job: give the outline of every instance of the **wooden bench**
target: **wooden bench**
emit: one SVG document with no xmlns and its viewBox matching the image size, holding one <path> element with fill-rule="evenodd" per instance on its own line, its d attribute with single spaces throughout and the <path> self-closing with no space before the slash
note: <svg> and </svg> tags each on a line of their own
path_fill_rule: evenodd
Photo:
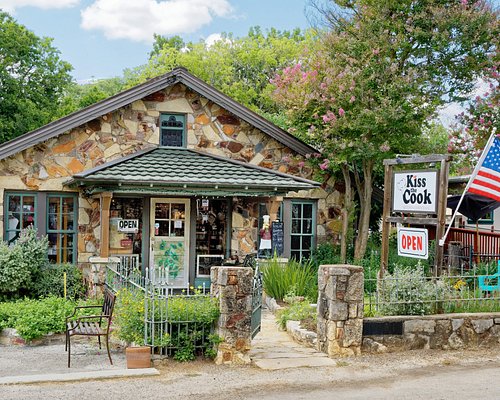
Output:
<svg viewBox="0 0 500 400">
<path fill-rule="evenodd" d="M 87 336 L 97 336 L 100 350 L 101 348 L 101 336 L 105 337 L 107 351 L 110 362 L 113 365 L 109 348 L 109 333 L 116 295 L 107 287 L 104 292 L 104 301 L 102 305 L 80 306 L 76 306 L 72 314 L 66 318 L 66 344 L 65 349 L 68 353 L 68 368 L 70 368 L 71 346 L 71 337 L 76 335 Z M 83 315 L 74 320 L 71 320 L 76 314 L 79 309 L 99 309 L 99 312 L 89 315 Z"/>
</svg>

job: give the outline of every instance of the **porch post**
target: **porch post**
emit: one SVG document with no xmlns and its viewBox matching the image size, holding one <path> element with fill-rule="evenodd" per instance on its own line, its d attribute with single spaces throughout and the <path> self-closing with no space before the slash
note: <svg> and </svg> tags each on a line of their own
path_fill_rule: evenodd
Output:
<svg viewBox="0 0 500 400">
<path fill-rule="evenodd" d="M 266 207 L 268 212 L 270 216 L 270 222 L 271 222 L 277 219 L 278 215 L 278 211 L 281 204 L 283 200 L 283 197 L 271 197 L 266 203 Z"/>
<path fill-rule="evenodd" d="M 112 192 L 103 192 L 100 199 L 101 205 L 101 232 L 100 255 L 102 257 L 109 257 L 109 229 L 110 211 L 110 207 L 112 196 Z"/>
</svg>

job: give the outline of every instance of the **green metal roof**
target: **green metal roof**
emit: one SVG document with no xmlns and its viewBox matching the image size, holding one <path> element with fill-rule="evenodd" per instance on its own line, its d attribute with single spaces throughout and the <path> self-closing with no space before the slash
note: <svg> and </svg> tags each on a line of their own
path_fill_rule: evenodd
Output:
<svg viewBox="0 0 500 400">
<path fill-rule="evenodd" d="M 132 155 L 100 166 L 80 174 L 74 175 L 71 182 L 86 186 L 92 186 L 98 190 L 103 190 L 107 187 L 112 186 L 119 190 L 135 188 L 143 191 L 145 186 L 151 188 L 180 188 L 187 193 L 204 191 L 233 193 L 253 195 L 257 194 L 284 193 L 291 191 L 311 189 L 319 185 L 319 183 L 257 166 L 200 152 L 192 149 L 160 147 L 136 153 Z"/>
</svg>

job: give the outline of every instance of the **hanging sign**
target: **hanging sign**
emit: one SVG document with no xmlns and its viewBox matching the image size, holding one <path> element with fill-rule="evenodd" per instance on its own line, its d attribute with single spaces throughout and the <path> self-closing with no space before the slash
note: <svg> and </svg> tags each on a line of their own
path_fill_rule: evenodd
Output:
<svg viewBox="0 0 500 400">
<path fill-rule="evenodd" d="M 413 228 L 399 227 L 397 233 L 398 255 L 401 256 L 413 258 L 428 259 L 428 233 L 427 229 L 419 228 Z"/>
<path fill-rule="evenodd" d="M 395 172 L 393 176 L 392 211 L 395 212 L 421 213 L 437 213 L 437 198 L 438 186 L 437 171 L 429 171 L 419 170 L 413 171 Z"/>
<path fill-rule="evenodd" d="M 118 232 L 129 233 L 137 233 L 139 229 L 139 220 L 137 219 L 133 219 L 129 220 L 127 219 L 121 219 L 119 220 L 118 221 Z"/>
</svg>

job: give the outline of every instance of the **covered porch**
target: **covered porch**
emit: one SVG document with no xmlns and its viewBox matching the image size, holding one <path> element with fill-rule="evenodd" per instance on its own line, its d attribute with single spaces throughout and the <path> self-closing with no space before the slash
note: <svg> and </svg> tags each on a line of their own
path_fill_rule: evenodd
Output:
<svg viewBox="0 0 500 400">
<path fill-rule="evenodd" d="M 160 147 L 146 150 L 114 161 L 74 176 L 68 185 L 77 187 L 83 197 L 99 198 L 100 202 L 100 242 L 99 253 L 101 257 L 118 256 L 123 267 L 145 273 L 147 268 L 163 275 L 169 286 L 180 288 L 209 282 L 211 265 L 241 262 L 246 255 L 257 251 L 263 215 L 269 215 L 271 221 L 284 218 L 282 205 L 290 191 L 309 190 L 320 185 L 316 182 L 241 162 L 187 149 Z M 284 251 L 289 253 L 290 238 L 284 234 Z M 311 206 L 309 222 L 309 229 L 314 229 L 314 218 Z"/>
</svg>

